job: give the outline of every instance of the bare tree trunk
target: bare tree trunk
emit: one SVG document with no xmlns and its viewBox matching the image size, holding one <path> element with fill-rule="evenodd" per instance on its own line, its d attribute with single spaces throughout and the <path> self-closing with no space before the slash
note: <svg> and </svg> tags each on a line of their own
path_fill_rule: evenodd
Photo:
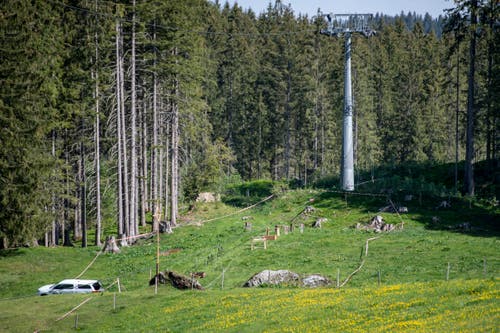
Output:
<svg viewBox="0 0 500 333">
<path fill-rule="evenodd" d="M 122 128 L 121 124 L 122 110 L 121 73 L 120 75 L 121 67 L 121 60 L 120 62 L 121 54 L 120 50 L 121 30 L 119 20 L 116 20 L 115 33 L 116 31 L 115 41 L 116 53 L 116 87 L 115 91 L 116 95 L 116 105 L 117 115 L 116 113 L 117 126 L 118 164 L 118 175 L 117 179 L 118 187 L 117 199 L 118 217 L 117 230 L 119 235 L 124 234 L 124 217 L 123 194 L 123 173 L 122 154 L 123 150 L 122 143 L 122 134 L 121 132 Z"/>
<path fill-rule="evenodd" d="M 471 34 L 469 54 L 468 94 L 467 109 L 466 151 L 465 172 L 465 190 L 468 196 L 473 196 L 475 187 L 474 182 L 473 159 L 474 161 L 474 132 L 475 110 L 475 68 L 476 46 L 477 7 L 477 0 L 472 0 L 470 9 L 471 19 Z"/>
<path fill-rule="evenodd" d="M 135 13 L 136 1 L 134 0 L 132 2 L 132 26 L 131 49 L 131 125 L 131 155 L 130 162 L 131 166 L 130 183 L 130 228 L 129 226 L 130 236 L 136 235 L 138 231 L 136 214 L 137 215 L 137 149 L 136 143 L 137 139 L 137 131 L 136 122 L 137 114 L 136 105 L 137 101 L 136 82 L 136 49 L 135 45 L 136 41 L 135 22 Z"/>
<path fill-rule="evenodd" d="M 70 202 L 68 198 L 71 196 L 70 189 L 69 173 L 70 171 L 66 169 L 64 172 L 65 175 L 64 180 L 66 196 L 62 201 L 63 206 L 62 217 L 62 223 L 63 225 L 67 224 L 67 228 L 68 232 L 66 234 L 62 234 L 66 236 L 64 239 L 64 245 L 69 246 L 73 246 L 70 238 L 69 231 L 73 227 L 73 239 L 76 239 L 76 237 L 81 238 L 81 225 L 76 222 L 79 221 L 75 218 L 72 223 L 69 222 L 70 210 Z M 67 138 L 67 133 L 65 130 L 64 147 L 65 145 L 64 152 L 65 164 L 69 166 L 69 153 L 66 142 Z M 58 237 L 57 232 L 54 232 L 54 237 Z M 57 224 L 54 225 L 57 227 Z"/>
<path fill-rule="evenodd" d="M 50 233 L 45 233 L 47 234 L 46 241 L 46 246 L 54 246 L 55 244 L 55 238 L 56 232 L 55 234 L 56 224 L 56 197 L 54 193 L 52 193 L 52 205 L 51 207 L 52 221 Z M 56 139 L 55 130 L 52 130 L 52 156 L 54 159 L 56 154 L 55 143 Z M 52 235 L 52 239 L 50 239 L 49 235 Z"/>
<path fill-rule="evenodd" d="M 493 72 L 495 48 L 494 33 L 496 19 L 494 13 L 498 12 L 497 9 L 500 5 L 497 0 L 490 0 L 488 5 L 490 8 L 491 13 L 488 19 L 488 29 L 489 33 L 488 52 L 487 79 L 487 102 L 486 109 L 487 107 L 486 118 L 487 137 L 486 150 L 486 158 L 488 162 L 488 166 L 491 171 L 493 171 L 495 167 L 495 156 L 496 136 L 495 134 L 496 124 L 495 120 L 497 116 L 498 112 L 492 107 L 493 99 L 492 93 L 494 88 L 493 85 Z"/>
<path fill-rule="evenodd" d="M 287 69 L 287 87 L 285 103 L 285 132 L 286 130 L 285 139 L 285 151 L 284 155 L 285 161 L 285 179 L 288 180 L 290 179 L 291 152 L 291 104 L 290 106 L 291 98 L 291 63 L 292 62 L 288 61 Z"/>
<path fill-rule="evenodd" d="M 163 170 L 164 162 L 164 156 L 163 158 L 164 152 L 163 143 L 164 139 L 163 136 L 165 135 L 164 131 L 164 127 L 163 123 L 165 118 L 164 112 L 160 112 L 159 115 L 158 138 L 158 142 L 159 146 L 157 150 L 157 169 L 158 173 L 157 182 L 158 180 L 157 189 L 157 195 L 156 204 L 158 211 L 160 214 L 159 220 L 162 220 L 161 215 L 163 187 L 163 183 L 164 175 Z M 160 105 L 159 109 L 164 111 L 163 100 L 160 100 Z"/>
<path fill-rule="evenodd" d="M 146 227 L 146 216 L 148 196 L 148 192 L 147 181 L 148 174 L 147 165 L 148 167 L 147 158 L 147 102 L 145 88 L 146 83 L 144 79 L 143 82 L 144 89 L 143 98 L 143 106 L 141 116 L 141 126 L 142 130 L 141 139 L 141 158 L 140 183 L 140 198 L 141 202 L 140 207 L 140 223 L 142 227 Z"/>
<path fill-rule="evenodd" d="M 166 149 L 165 150 L 165 184 L 164 203 L 165 201 L 164 208 L 164 212 L 165 220 L 167 220 L 168 213 L 169 209 L 169 182 L 168 184 L 169 176 L 169 150 L 168 148 L 170 143 L 169 136 L 169 129 L 168 122 L 166 123 L 165 136 L 166 141 L 165 145 Z"/>
<path fill-rule="evenodd" d="M 98 28 L 97 14 L 96 17 L 95 45 L 95 91 L 94 93 L 96 117 L 95 124 L 95 161 L 96 183 L 96 225 L 95 246 L 101 246 L 101 204 L 100 181 L 100 130 L 99 89 L 98 56 L 99 58 L 98 43 L 98 37 L 97 26 Z M 96 0 L 95 4 L 96 8 L 96 14 L 98 9 L 97 0 Z"/>
<path fill-rule="evenodd" d="M 129 199 L 128 162 L 127 155 L 126 127 L 125 110 L 125 99 L 124 76 L 123 54 L 120 54 L 119 61 L 119 69 L 118 71 L 120 78 L 119 82 L 120 86 L 119 90 L 120 94 L 120 104 L 121 102 L 120 111 L 121 109 L 120 118 L 120 124 L 121 128 L 120 131 L 121 136 L 119 138 L 121 141 L 122 152 L 120 157 L 122 164 L 123 169 L 122 174 L 123 190 L 124 224 L 124 230 L 126 235 L 130 237 L 130 222 L 129 224 L 130 219 L 129 208 L 130 210 Z M 123 47 L 123 36 L 120 30 L 120 51 Z"/>
<path fill-rule="evenodd" d="M 457 49 L 457 58 L 456 81 L 456 99 L 455 122 L 455 160 L 454 179 L 454 183 L 455 191 L 458 191 L 458 174 L 459 152 L 459 119 L 460 97 L 460 45 L 458 42 Z"/>
<path fill-rule="evenodd" d="M 74 213 L 73 230 L 74 230 L 73 234 L 73 238 L 76 242 L 76 240 L 80 240 L 82 237 L 82 222 L 80 219 L 82 215 L 81 213 L 82 209 L 82 204 L 81 200 L 77 200 L 75 209 Z M 77 165 L 78 169 L 77 176 L 77 181 L 76 196 L 78 199 L 82 197 L 81 196 L 80 191 L 81 191 L 80 184 L 81 181 L 80 176 L 82 174 L 80 161 L 78 161 Z M 54 225 L 53 230 L 53 239 L 55 239 L 55 236 L 56 230 Z"/>
<path fill-rule="evenodd" d="M 171 199 L 170 216 L 170 222 L 171 226 L 176 226 L 177 217 L 178 211 L 178 169 L 179 165 L 178 161 L 179 139 L 179 119 L 178 108 L 179 86 L 178 80 L 179 79 L 175 78 L 174 87 L 174 92 L 175 100 L 171 101 L 172 105 L 172 116 L 171 141 L 172 149 L 171 172 L 171 188 L 170 195 Z M 177 54 L 177 50 L 174 51 L 174 56 L 178 55 Z"/>
<path fill-rule="evenodd" d="M 158 84 L 157 80 L 156 67 L 153 73 L 153 136 L 152 159 L 152 185 L 151 187 L 152 191 L 153 211 L 155 215 L 159 208 L 158 195 L 159 171 L 159 159 L 158 154 L 159 147 L 158 140 L 158 132 L 159 128 L 158 123 Z M 153 231 L 159 231 L 159 219 L 155 218 L 153 221 Z M 154 33 L 153 38 L 156 42 L 156 33 Z M 156 65 L 156 58 L 154 61 L 154 68 Z"/>
<path fill-rule="evenodd" d="M 80 144 L 80 161 L 81 165 L 80 170 L 81 170 L 80 181 L 80 190 L 81 212 L 82 238 L 82 247 L 87 247 L 87 232 L 86 209 L 86 186 L 85 163 L 85 150 L 83 140 Z M 63 236 L 65 233 L 63 230 L 62 232 Z"/>
</svg>

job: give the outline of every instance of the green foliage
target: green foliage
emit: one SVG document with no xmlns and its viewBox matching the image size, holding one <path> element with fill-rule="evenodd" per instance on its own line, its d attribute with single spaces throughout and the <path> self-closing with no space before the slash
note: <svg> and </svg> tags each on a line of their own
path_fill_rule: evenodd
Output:
<svg viewBox="0 0 500 333">
<path fill-rule="evenodd" d="M 269 180 L 257 180 L 253 181 L 244 182 L 232 185 L 227 188 L 223 196 L 223 201 L 228 204 L 242 207 L 254 204 L 266 197 L 270 196 L 272 194 L 279 195 L 288 189 L 288 185 L 283 182 L 277 182 Z"/>
<path fill-rule="evenodd" d="M 340 180 L 338 176 L 325 176 L 316 180 L 313 184 L 314 188 L 325 189 L 333 189 L 338 188 L 339 184 L 340 184 Z"/>
<path fill-rule="evenodd" d="M 47 225 L 53 217 L 48 208 L 53 204 L 51 195 L 61 192 L 62 173 L 61 166 L 51 154 L 49 140 L 59 109 L 58 100 L 61 88 L 61 67 L 65 54 L 63 44 L 64 39 L 61 27 L 60 9 L 48 3 L 40 3 L 32 4 L 26 1 L 3 1 L 1 5 L 2 19 L 0 23 L 1 46 L 0 57 L 2 61 L 0 68 L 0 126 L 2 130 L 0 134 L 0 211 L 0 237 L 3 241 L 3 246 L 18 246 L 32 243 L 44 233 Z"/>
<path fill-rule="evenodd" d="M 334 189 L 339 183 L 332 175 L 339 174 L 343 93 L 343 40 L 319 34 L 325 23 L 321 15 L 311 18 L 296 15 L 292 7 L 280 1 L 270 3 L 265 13 L 258 15 L 239 6 L 196 0 L 171 2 L 141 1 L 134 8 L 127 2 L 72 1 L 67 3 L 38 3 L 22 0 L 1 3 L 5 18 L 0 24 L 2 47 L 1 53 L 0 146 L 0 236 L 16 246 L 41 237 L 50 221 L 69 228 L 83 200 L 87 198 L 87 209 L 79 216 L 87 216 L 91 226 L 95 217 L 95 177 L 93 173 L 93 130 L 95 98 L 99 98 L 101 110 L 102 177 L 105 219 L 109 225 L 114 224 L 118 183 L 116 179 L 116 65 L 115 40 L 122 43 L 118 53 L 128 74 L 133 10 L 137 53 L 137 106 L 144 125 L 140 130 L 146 152 L 140 154 L 145 166 L 143 193 L 159 170 L 149 170 L 148 161 L 160 151 L 165 157 L 172 133 L 173 118 L 179 121 L 180 192 L 188 202 L 201 191 L 223 192 L 229 178 L 283 180 L 287 183 L 264 189 L 249 188 L 249 194 L 233 189 L 225 195 L 227 201 L 242 206 L 260 200 L 264 193 L 280 192 L 279 187 L 299 188 L 314 183 L 316 187 Z M 463 156 L 465 119 L 459 111 L 465 109 L 466 97 L 462 92 L 466 77 L 467 48 L 463 47 L 469 36 L 465 17 L 468 2 L 460 1 L 450 17 L 447 32 L 442 36 L 437 25 L 444 20 L 410 14 L 393 17 L 375 15 L 377 37 L 367 38 L 353 35 L 353 90 L 355 102 L 356 162 L 359 183 L 368 191 L 418 192 L 426 196 L 442 197 L 457 193 L 451 172 L 435 165 L 453 162 L 456 154 Z M 497 122 L 499 54 L 495 25 L 498 9 L 493 2 L 480 3 L 480 25 L 483 32 L 478 38 L 476 160 L 488 160 L 488 168 L 477 173 L 477 195 L 493 204 L 499 196 L 497 170 L 495 126 Z M 156 83 L 159 143 L 154 148 L 151 143 L 153 78 Z M 125 74 L 125 125 L 130 126 L 129 78 Z M 92 95 L 98 73 L 100 96 Z M 123 41 L 115 33 L 115 27 L 122 29 Z M 86 198 L 79 192 L 86 184 Z M 408 167 L 412 160 L 420 167 Z"/>
<path fill-rule="evenodd" d="M 83 277 L 101 279 L 107 287 L 119 277 L 122 288 L 122 294 L 116 293 L 116 309 L 113 302 L 116 285 L 78 309 L 78 329 L 82 331 L 126 331 L 168 329 L 175 331 L 239 331 L 253 330 L 257 327 L 280 331 L 285 327 L 326 330 L 333 325 L 327 319 L 334 310 L 336 324 L 347 331 L 375 329 L 405 332 L 410 328 L 477 331 L 477 327 L 488 328 L 495 324 L 497 281 L 500 265 L 496 253 L 498 231 L 493 224 L 484 223 L 485 219 L 498 217 L 498 213 L 488 212 L 479 206 L 457 205 L 451 210 L 436 211 L 411 202 L 408 214 L 403 215 L 404 229 L 387 234 L 379 234 L 380 238 L 371 242 L 364 266 L 343 289 L 335 289 L 337 271 L 342 282 L 359 265 L 361 249 L 372 233 L 351 229 L 352 224 L 367 222 L 374 214 L 382 214 L 387 223 L 401 223 L 398 215 L 376 212 L 386 198 L 339 194 L 326 191 L 299 190 L 288 192 L 249 211 L 200 225 L 184 225 L 176 228 L 173 234 L 161 235 L 160 251 L 179 250 L 160 258 L 160 270 L 175 270 L 185 275 L 195 271 L 205 271 L 208 277 L 199 281 L 208 289 L 204 292 L 182 291 L 161 285 L 155 297 L 153 287 L 148 287 L 150 272 L 155 267 L 156 241 L 150 241 L 130 247 L 123 247 L 121 254 L 101 254 Z M 58 322 L 54 321 L 86 299 L 87 295 L 34 296 L 37 287 L 78 275 L 98 253 L 97 247 L 87 249 L 60 247 L 0 251 L 0 309 L 3 315 L 3 327 L 8 331 L 27 331 L 42 328 L 49 331 L 63 331 L 72 328 L 75 322 L 75 314 Z M 240 288 L 246 280 L 263 269 L 289 269 L 303 276 L 314 273 L 325 275 L 333 281 L 332 288 L 308 289 L 286 286 L 267 288 Z M 277 224 L 287 225 L 306 205 L 314 205 L 315 215 L 295 221 L 307 224 L 304 232 L 294 231 L 268 243 L 268 249 L 250 250 L 250 238 L 263 234 Z M 189 220 L 198 221 L 227 215 L 236 210 L 221 203 L 198 205 Z M 272 182 L 256 183 L 251 182 L 234 189 L 240 193 L 248 188 L 264 196 L 272 191 Z M 309 226 L 317 216 L 329 218 L 320 230 Z M 451 228 L 470 220 L 475 230 L 467 232 Z M 245 231 L 240 216 L 251 215 L 252 231 Z M 352 314 L 363 312 L 372 320 L 353 320 Z M 440 217 L 440 223 L 433 224 L 431 216 Z M 467 304 L 467 320 L 463 316 L 463 304 Z M 449 262 L 449 282 L 445 278 Z M 220 291 L 224 272 L 224 289 Z M 28 310 L 25 306 L 27 299 L 31 304 Z M 26 320 L 17 320 L 21 313 Z"/>
</svg>

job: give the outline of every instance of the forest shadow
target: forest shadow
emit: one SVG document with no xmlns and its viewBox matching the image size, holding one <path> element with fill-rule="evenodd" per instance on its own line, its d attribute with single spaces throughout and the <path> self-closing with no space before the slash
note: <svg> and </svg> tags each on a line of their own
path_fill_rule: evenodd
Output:
<svg viewBox="0 0 500 333">
<path fill-rule="evenodd" d="M 408 212 L 399 213 L 403 219 L 407 216 L 412 220 L 421 224 L 428 230 L 441 231 L 464 234 L 477 237 L 500 237 L 500 215 L 495 207 L 488 208 L 475 204 L 473 204 L 462 198 L 448 199 L 449 207 L 443 208 L 439 207 L 443 200 L 442 198 L 436 198 L 432 197 L 428 198 L 413 199 L 410 201 L 405 201 L 399 196 L 391 197 L 379 194 L 361 193 L 354 193 L 338 191 L 325 191 L 319 195 L 315 203 L 315 207 L 319 208 L 344 209 L 349 206 L 355 207 L 363 213 L 376 215 L 382 209 L 389 209 L 383 214 L 397 214 L 390 209 L 406 208 Z M 332 199 L 337 199 L 338 205 L 332 205 Z"/>
<path fill-rule="evenodd" d="M 19 249 L 0 249 L 0 258 L 4 258 L 13 257 L 19 256 L 23 254 Z"/>
</svg>

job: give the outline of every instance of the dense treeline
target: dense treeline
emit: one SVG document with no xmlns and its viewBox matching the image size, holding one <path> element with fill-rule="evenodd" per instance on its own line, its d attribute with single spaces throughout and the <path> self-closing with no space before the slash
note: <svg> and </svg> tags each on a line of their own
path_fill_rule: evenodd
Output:
<svg viewBox="0 0 500 333">
<path fill-rule="evenodd" d="M 291 179 L 305 185 L 322 177 L 339 173 L 343 103 L 343 40 L 318 34 L 325 24 L 323 16 L 301 16 L 277 0 L 259 15 L 236 6 L 197 0 L 159 2 L 144 0 L 116 1 L 78 0 L 43 1 L 5 0 L 1 4 L 0 93 L 0 235 L 3 247 L 35 243 L 43 238 L 46 245 L 70 244 L 77 239 L 87 246 L 87 231 L 93 230 L 95 245 L 100 245 L 104 226 L 114 226 L 119 234 L 133 236 L 145 225 L 148 211 L 154 217 L 153 231 L 163 219 L 172 227 L 178 218 L 179 200 L 190 201 L 202 190 L 216 190 L 236 179 Z M 436 19 L 410 14 L 392 17 L 377 14 L 372 22 L 378 35 L 369 39 L 357 35 L 353 40 L 353 71 L 356 169 L 365 171 L 380 165 L 404 163 L 410 161 L 438 163 L 465 159 L 467 150 L 468 161 L 498 160 L 499 60 L 499 11 L 497 1 L 461 1 L 457 1 L 449 16 Z"/>
</svg>

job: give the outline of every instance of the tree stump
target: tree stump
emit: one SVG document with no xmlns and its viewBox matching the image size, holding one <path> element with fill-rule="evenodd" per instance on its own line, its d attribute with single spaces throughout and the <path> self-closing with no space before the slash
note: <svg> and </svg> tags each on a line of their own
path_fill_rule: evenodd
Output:
<svg viewBox="0 0 500 333">
<path fill-rule="evenodd" d="M 286 236 L 289 232 L 289 226 L 285 225 L 284 227 L 283 225 L 283 232 Z"/>
<path fill-rule="evenodd" d="M 248 222 L 245 222 L 244 227 L 246 232 L 247 231 L 251 231 L 252 229 L 252 223 Z"/>
<path fill-rule="evenodd" d="M 166 233 L 171 234 L 173 232 L 171 226 L 170 222 L 165 221 L 161 221 L 159 224 L 159 229 L 160 233 Z"/>
<path fill-rule="evenodd" d="M 120 243 L 120 247 L 128 246 L 128 244 L 125 234 L 120 234 L 118 235 Z"/>
<path fill-rule="evenodd" d="M 315 228 L 321 228 L 323 222 L 327 222 L 327 218 L 319 218 L 313 223 L 312 227 Z"/>
<path fill-rule="evenodd" d="M 107 236 L 106 238 L 104 250 L 103 252 L 108 253 L 120 253 L 120 250 L 116 243 L 115 237 L 113 236 Z"/>
</svg>

